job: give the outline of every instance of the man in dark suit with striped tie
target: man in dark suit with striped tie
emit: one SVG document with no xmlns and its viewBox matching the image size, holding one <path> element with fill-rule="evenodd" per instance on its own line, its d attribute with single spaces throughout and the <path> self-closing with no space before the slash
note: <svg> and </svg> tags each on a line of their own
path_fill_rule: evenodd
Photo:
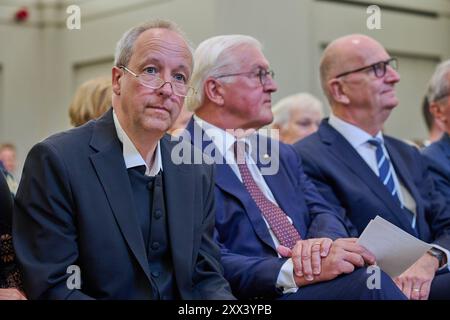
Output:
<svg viewBox="0 0 450 320">
<path fill-rule="evenodd" d="M 433 249 L 424 255 L 413 265 L 394 281 L 409 299 L 450 298 L 450 280 L 447 261 L 450 247 L 450 208 L 446 207 L 444 199 L 435 189 L 434 184 L 419 152 L 415 148 L 382 133 L 383 125 L 398 102 L 394 88 L 400 77 L 396 70 L 397 63 L 378 42 L 369 37 L 361 35 L 351 35 L 334 40 L 325 50 L 321 61 L 320 70 L 322 86 L 331 106 L 332 113 L 328 119 L 323 120 L 317 133 L 297 143 L 294 147 L 304 161 L 306 174 L 310 176 L 324 198 L 334 205 L 345 209 L 345 217 L 352 222 L 352 236 L 358 236 L 364 229 L 370 220 L 379 215 L 411 234 L 433 245 Z"/>
<path fill-rule="evenodd" d="M 381 289 L 369 289 L 367 285 L 368 275 L 364 263 L 374 263 L 373 255 L 355 243 L 355 239 L 336 239 L 349 236 L 346 227 L 335 211 L 325 202 L 309 179 L 304 174 L 301 162 L 292 147 L 254 132 L 272 121 L 271 96 L 277 89 L 269 63 L 262 53 L 260 43 L 252 37 L 240 35 L 216 36 L 206 40 L 196 49 L 194 57 L 195 64 L 191 84 L 198 94 L 189 100 L 188 107 L 196 112 L 188 127 L 189 135 L 184 135 L 216 161 L 215 193 L 216 197 L 216 241 L 220 244 L 225 276 L 230 283 L 234 294 L 240 298 L 317 299 L 400 299 L 405 298 L 389 277 L 381 272 Z M 293 273 L 293 261 L 302 263 L 301 273 Z"/>
</svg>

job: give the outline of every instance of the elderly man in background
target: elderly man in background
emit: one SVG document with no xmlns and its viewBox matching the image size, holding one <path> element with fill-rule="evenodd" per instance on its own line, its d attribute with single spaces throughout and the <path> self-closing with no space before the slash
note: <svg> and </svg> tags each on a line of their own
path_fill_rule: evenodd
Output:
<svg viewBox="0 0 450 320">
<path fill-rule="evenodd" d="M 436 70 L 429 83 L 428 96 L 430 103 L 430 110 L 434 117 L 442 123 L 445 131 L 441 139 L 424 149 L 423 154 L 429 160 L 430 170 L 436 182 L 437 189 L 444 195 L 447 201 L 447 206 L 450 206 L 450 59 L 439 65 Z"/>
<path fill-rule="evenodd" d="M 14 196 L 18 188 L 18 184 L 14 176 L 17 166 L 17 150 L 15 146 L 11 143 L 4 143 L 0 145 L 0 170 L 4 175 L 9 188 L 11 192 Z"/>
<path fill-rule="evenodd" d="M 319 124 L 323 117 L 323 110 L 322 103 L 314 96 L 308 93 L 299 93 L 281 99 L 272 109 L 274 119 L 270 127 L 279 131 L 278 132 L 280 141 L 288 144 L 292 144 L 317 131 Z"/>
<path fill-rule="evenodd" d="M 448 271 L 448 260 L 450 245 L 450 208 L 446 207 L 443 197 L 437 192 L 424 160 L 417 149 L 382 133 L 383 125 L 398 103 L 394 87 L 401 78 L 396 70 L 396 60 L 389 55 L 380 43 L 367 36 L 354 34 L 334 40 L 325 50 L 320 65 L 321 84 L 331 106 L 332 112 L 329 119 L 322 121 L 318 131 L 294 145 L 304 161 L 306 173 L 312 178 L 324 198 L 337 207 L 343 207 L 354 228 L 353 235 L 358 236 L 375 216 L 379 215 L 411 234 L 426 242 L 433 244 L 433 249 L 426 253 L 415 263 L 395 280 L 406 296 L 412 299 L 427 299 L 431 291 L 431 298 L 450 298 L 450 273 L 436 275 L 437 270 Z"/>
</svg>

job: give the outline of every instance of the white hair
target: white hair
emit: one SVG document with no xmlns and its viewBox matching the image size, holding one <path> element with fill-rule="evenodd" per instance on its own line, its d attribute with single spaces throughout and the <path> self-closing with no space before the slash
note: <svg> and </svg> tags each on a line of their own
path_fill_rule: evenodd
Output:
<svg viewBox="0 0 450 320">
<path fill-rule="evenodd" d="M 429 83 L 428 88 L 427 97 L 429 103 L 435 102 L 446 96 L 450 94 L 450 60 L 446 60 L 438 65 Z"/>
<path fill-rule="evenodd" d="M 114 65 L 118 67 L 123 66 L 127 66 L 132 55 L 133 51 L 134 44 L 139 35 L 148 30 L 156 28 L 165 29 L 176 32 L 178 34 L 184 39 L 192 55 L 193 50 L 192 46 L 185 36 L 183 31 L 173 22 L 166 20 L 158 19 L 143 23 L 130 29 L 126 31 L 118 42 L 116 46 L 115 54 Z"/>
<path fill-rule="evenodd" d="M 274 119 L 271 126 L 277 125 L 281 127 L 285 126 L 289 122 L 293 109 L 298 109 L 302 111 L 310 110 L 313 111 L 318 112 L 323 116 L 323 110 L 322 103 L 317 98 L 312 95 L 308 93 L 298 93 L 286 97 L 280 100 L 272 109 L 274 115 Z"/>
<path fill-rule="evenodd" d="M 204 82 L 208 77 L 217 76 L 224 72 L 238 72 L 241 66 L 237 65 L 238 55 L 230 54 L 230 51 L 240 46 L 247 45 L 255 47 L 261 50 L 262 46 L 260 42 L 251 36 L 243 35 L 220 35 L 204 40 L 197 48 L 194 53 L 194 67 L 190 84 L 195 89 L 196 94 L 191 97 L 186 98 L 185 103 L 187 108 L 191 111 L 195 111 L 203 103 L 204 97 Z M 225 78 L 224 81 L 232 81 Z"/>
</svg>

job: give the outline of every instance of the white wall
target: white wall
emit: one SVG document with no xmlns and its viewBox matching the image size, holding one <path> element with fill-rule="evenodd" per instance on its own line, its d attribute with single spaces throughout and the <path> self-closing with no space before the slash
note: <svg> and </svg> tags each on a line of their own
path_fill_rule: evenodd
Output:
<svg viewBox="0 0 450 320">
<path fill-rule="evenodd" d="M 69 128 L 67 109 L 76 87 L 81 81 L 90 76 L 109 72 L 116 42 L 127 29 L 138 23 L 154 18 L 166 18 L 177 22 L 195 45 L 210 36 L 219 34 L 240 33 L 254 35 L 265 45 L 265 53 L 276 73 L 279 90 L 274 96 L 274 101 L 294 92 L 309 91 L 323 98 L 318 79 L 318 62 L 324 46 L 336 37 L 355 32 L 367 34 L 381 41 L 391 53 L 400 57 L 400 72 L 402 79 L 398 87 L 401 102 L 386 125 L 386 132 L 402 138 L 425 138 L 425 131 L 420 113 L 421 98 L 425 85 L 437 61 L 450 57 L 450 0 L 382 0 L 374 1 L 354 0 L 355 5 L 336 1 L 298 0 L 103 0 L 76 1 L 61 0 L 62 8 L 47 6 L 42 9 L 32 5 L 34 0 L 8 1 L 8 7 L 0 5 L 0 97 L 0 141 L 12 141 L 18 146 L 20 164 L 32 145 L 52 133 Z M 382 10 L 382 29 L 371 31 L 366 28 L 366 6 L 375 3 L 396 7 Z M 82 18 L 81 30 L 68 30 L 65 26 L 66 13 L 65 6 L 77 2 L 81 7 Z M 32 15 L 29 22 L 19 26 L 11 21 L 12 4 L 23 2 L 30 4 Z M 403 8 L 417 10 L 412 12 L 402 12 Z"/>
</svg>

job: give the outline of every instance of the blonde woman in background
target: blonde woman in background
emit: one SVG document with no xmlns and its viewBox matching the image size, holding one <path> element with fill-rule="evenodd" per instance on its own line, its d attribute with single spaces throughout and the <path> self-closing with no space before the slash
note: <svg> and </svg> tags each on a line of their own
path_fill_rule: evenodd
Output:
<svg viewBox="0 0 450 320">
<path fill-rule="evenodd" d="M 274 119 L 271 125 L 271 129 L 278 129 L 280 142 L 291 144 L 317 131 L 318 127 L 323 116 L 323 110 L 322 103 L 315 97 L 308 93 L 300 93 L 288 96 L 279 101 L 273 108 Z"/>
<path fill-rule="evenodd" d="M 111 76 L 101 76 L 85 82 L 78 88 L 73 99 L 69 109 L 69 114 L 72 125 L 76 127 L 80 126 L 92 119 L 96 119 L 109 109 L 111 105 L 112 90 L 111 85 Z"/>
</svg>

